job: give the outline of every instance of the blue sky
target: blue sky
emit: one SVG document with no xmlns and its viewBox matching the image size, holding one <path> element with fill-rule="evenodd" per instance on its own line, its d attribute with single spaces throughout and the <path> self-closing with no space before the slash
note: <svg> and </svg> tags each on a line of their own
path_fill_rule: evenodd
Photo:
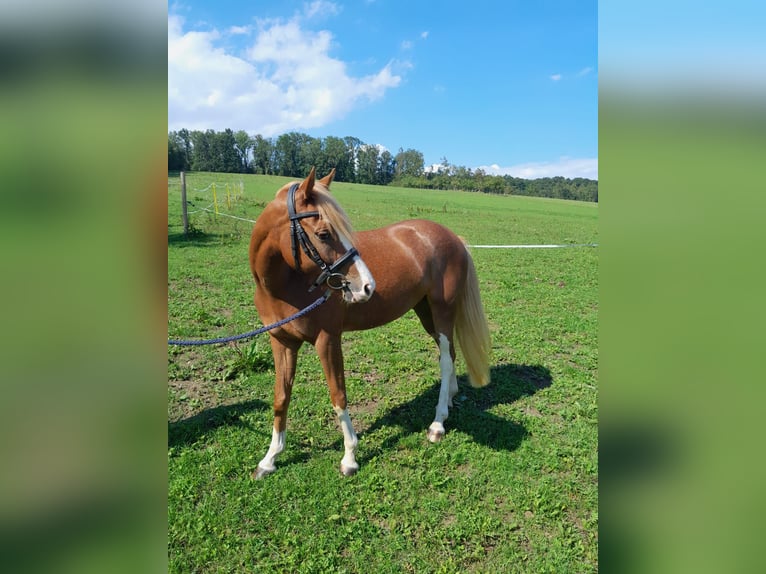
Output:
<svg viewBox="0 0 766 574">
<path fill-rule="evenodd" d="M 420 150 L 428 166 L 446 158 L 452 164 L 526 178 L 553 176 L 597 178 L 598 155 L 597 118 L 598 51 L 597 3 L 592 1 L 458 1 L 428 2 L 415 0 L 299 1 L 186 0 L 168 5 L 168 129 L 232 129 L 272 137 L 288 131 L 300 131 L 316 137 L 354 136 L 366 143 L 382 145 L 395 154 L 399 148 Z"/>
</svg>

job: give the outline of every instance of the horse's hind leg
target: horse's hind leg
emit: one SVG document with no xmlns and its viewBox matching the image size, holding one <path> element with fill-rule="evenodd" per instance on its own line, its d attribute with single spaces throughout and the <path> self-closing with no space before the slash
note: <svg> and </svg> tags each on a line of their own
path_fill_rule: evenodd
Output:
<svg viewBox="0 0 766 574">
<path fill-rule="evenodd" d="M 449 414 L 449 409 L 452 405 L 452 398 L 457 392 L 457 383 L 454 365 L 455 364 L 454 347 L 451 339 L 440 332 L 438 341 L 439 345 L 440 357 L 439 363 L 441 379 L 439 397 L 434 420 L 429 427 L 427 431 L 427 436 L 430 442 L 440 442 L 445 433 L 444 422 L 447 418 Z"/>
<path fill-rule="evenodd" d="M 272 473 L 276 470 L 275 462 L 278 455 L 284 450 L 287 413 L 291 397 L 296 368 L 298 351 L 301 346 L 301 342 L 286 344 L 271 336 L 272 351 L 274 358 L 276 375 L 274 393 L 274 422 L 270 447 L 264 458 L 259 463 L 257 469 L 253 473 L 253 478 L 260 479 Z"/>
<path fill-rule="evenodd" d="M 445 434 L 444 421 L 449 415 L 449 408 L 453 406 L 452 400 L 458 391 L 457 380 L 455 370 L 455 350 L 453 341 L 454 321 L 454 314 L 445 306 L 434 306 L 425 298 L 416 305 L 414 309 L 426 331 L 433 337 L 439 347 L 440 357 L 439 361 L 440 369 L 440 391 L 434 420 L 427 430 L 427 436 L 430 442 L 439 442 Z M 434 307 L 437 311 L 436 318 L 434 316 Z"/>
</svg>

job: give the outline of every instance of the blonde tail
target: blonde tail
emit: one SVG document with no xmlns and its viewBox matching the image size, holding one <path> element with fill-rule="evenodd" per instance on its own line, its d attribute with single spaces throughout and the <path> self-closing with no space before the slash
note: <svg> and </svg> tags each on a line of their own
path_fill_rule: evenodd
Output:
<svg viewBox="0 0 766 574">
<path fill-rule="evenodd" d="M 490 383 L 489 362 L 491 342 L 489 329 L 484 312 L 480 296 L 478 280 L 474 264 L 469 253 L 466 282 L 458 305 L 455 329 L 458 342 L 466 363 L 470 384 L 474 387 L 483 387 Z"/>
</svg>

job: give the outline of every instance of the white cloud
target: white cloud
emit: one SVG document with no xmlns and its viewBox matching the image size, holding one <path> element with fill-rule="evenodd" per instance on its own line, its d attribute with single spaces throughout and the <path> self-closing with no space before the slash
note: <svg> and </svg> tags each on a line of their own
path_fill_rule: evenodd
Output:
<svg viewBox="0 0 766 574">
<path fill-rule="evenodd" d="M 579 77 L 587 75 L 593 71 L 593 68 L 591 67 L 585 67 L 577 73 L 578 78 Z"/>
<path fill-rule="evenodd" d="M 404 50 L 408 50 L 412 48 L 413 47 L 413 43 L 411 41 L 405 40 L 401 42 L 401 49 Z"/>
<path fill-rule="evenodd" d="M 304 4 L 304 13 L 307 18 L 311 18 L 318 15 L 334 15 L 339 13 L 340 7 L 336 4 L 332 2 L 324 0 L 314 0 L 313 2 Z"/>
<path fill-rule="evenodd" d="M 251 32 L 251 26 L 231 26 L 228 31 L 229 34 L 236 35 L 245 35 Z"/>
<path fill-rule="evenodd" d="M 598 180 L 598 158 L 572 158 L 564 156 L 553 162 L 532 162 L 505 167 L 494 164 L 487 166 L 479 166 L 484 172 L 490 175 L 507 175 L 527 179 L 533 179 L 559 176 L 572 179 L 578 177 Z"/>
<path fill-rule="evenodd" d="M 429 31 L 423 31 L 420 35 L 421 38 L 425 40 L 428 36 L 429 35 Z"/>
<path fill-rule="evenodd" d="M 233 53 L 217 30 L 203 31 L 185 30 L 183 17 L 171 13 L 168 17 L 168 129 L 241 129 L 268 137 L 287 131 L 319 127 L 342 117 L 356 106 L 381 98 L 386 91 L 399 85 L 402 78 L 394 72 L 394 62 L 390 62 L 372 74 L 362 77 L 350 77 L 344 62 L 329 56 L 334 36 L 327 30 L 316 32 L 303 28 L 300 15 L 286 21 L 260 22 L 258 30 L 252 32 L 254 39 L 242 54 Z M 306 6 L 306 13 L 321 9 L 328 10 L 331 3 L 319 1 Z M 232 27 L 227 31 L 237 35 L 247 27 Z"/>
<path fill-rule="evenodd" d="M 558 81 L 561 80 L 562 76 L 561 74 L 554 74 L 550 76 L 550 79 L 554 81 Z"/>
<path fill-rule="evenodd" d="M 359 149 L 376 148 L 379 154 L 381 154 L 386 151 L 390 151 L 387 147 L 381 144 L 362 144 Z"/>
</svg>

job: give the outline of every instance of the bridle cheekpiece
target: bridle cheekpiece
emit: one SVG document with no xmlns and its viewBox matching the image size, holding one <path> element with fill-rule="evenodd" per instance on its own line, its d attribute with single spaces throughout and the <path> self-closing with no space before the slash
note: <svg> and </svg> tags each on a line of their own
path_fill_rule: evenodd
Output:
<svg viewBox="0 0 766 574">
<path fill-rule="evenodd" d="M 320 216 L 319 211 L 312 211 L 296 213 L 295 206 L 295 194 L 299 184 L 295 183 L 289 189 L 287 199 L 287 205 L 290 222 L 291 244 L 293 257 L 295 261 L 296 269 L 300 268 L 298 245 L 309 258 L 320 267 L 321 272 L 309 289 L 309 293 L 324 282 L 330 288 L 336 290 L 347 288 L 349 283 L 343 274 L 338 271 L 354 257 L 360 255 L 356 249 L 352 247 L 330 266 L 321 257 L 319 253 L 309 238 L 300 222 L 301 219 Z"/>
</svg>

